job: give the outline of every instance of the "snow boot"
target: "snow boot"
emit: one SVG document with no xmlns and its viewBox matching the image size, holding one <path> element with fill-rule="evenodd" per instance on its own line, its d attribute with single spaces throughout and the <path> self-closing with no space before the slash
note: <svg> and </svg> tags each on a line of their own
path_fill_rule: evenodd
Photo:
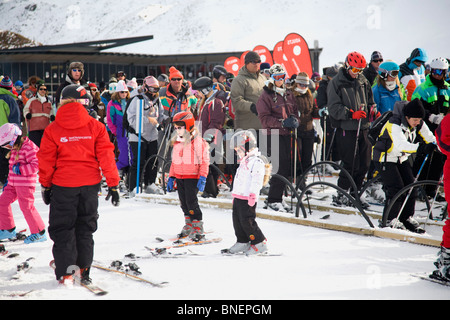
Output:
<svg viewBox="0 0 450 320">
<path fill-rule="evenodd" d="M 16 237 L 16 234 L 15 227 L 9 230 L 0 230 L 0 240 L 6 239 L 10 239 Z"/>
<path fill-rule="evenodd" d="M 80 282 L 85 285 L 89 285 L 93 282 L 92 281 L 89 275 L 90 273 L 90 268 L 84 268 L 80 270 Z"/>
<path fill-rule="evenodd" d="M 182 229 L 180 233 L 178 235 L 179 238 L 188 237 L 186 236 L 190 235 L 192 228 L 192 223 L 190 217 L 185 216 L 185 224 Z"/>
<path fill-rule="evenodd" d="M 255 245 L 250 245 L 250 248 L 244 253 L 247 255 L 251 255 L 262 254 L 268 251 L 267 245 L 265 240 Z"/>
<path fill-rule="evenodd" d="M 237 242 L 226 251 L 231 254 L 242 253 L 247 252 L 250 248 L 250 244 L 249 242 L 243 243 Z"/>
<path fill-rule="evenodd" d="M 417 233 L 421 234 L 425 233 L 425 229 L 423 229 L 417 221 L 411 217 L 410 217 L 405 221 L 403 221 L 403 224 L 407 230 Z"/>
<path fill-rule="evenodd" d="M 27 244 L 42 242 L 47 240 L 47 237 L 44 229 L 38 233 L 35 233 L 30 235 L 24 239 L 24 243 Z"/>
<path fill-rule="evenodd" d="M 270 203 L 265 200 L 266 207 L 264 208 L 268 209 L 267 208 L 275 211 L 284 212 L 292 212 L 292 210 L 290 206 L 283 201 L 281 202 L 274 202 Z"/>
<path fill-rule="evenodd" d="M 389 227 L 396 229 L 405 230 L 407 230 L 406 229 L 403 223 L 401 222 L 396 218 L 389 221 L 387 221 L 386 226 Z"/>
<path fill-rule="evenodd" d="M 72 275 L 63 275 L 58 281 L 59 284 L 69 288 L 72 288 L 74 284 L 74 279 Z"/>
<path fill-rule="evenodd" d="M 188 237 L 194 241 L 199 241 L 203 239 L 205 237 L 203 227 L 203 221 L 199 220 L 193 220 L 192 223 L 192 229 Z"/>
<path fill-rule="evenodd" d="M 164 194 L 163 190 L 157 186 L 155 185 L 157 184 L 153 183 L 152 184 L 146 187 L 145 188 L 145 193 L 150 194 L 158 194 L 160 195 Z"/>
<path fill-rule="evenodd" d="M 450 282 L 450 248 L 441 247 L 438 258 L 434 264 L 435 265 L 437 269 L 433 272 L 432 277 Z"/>
</svg>

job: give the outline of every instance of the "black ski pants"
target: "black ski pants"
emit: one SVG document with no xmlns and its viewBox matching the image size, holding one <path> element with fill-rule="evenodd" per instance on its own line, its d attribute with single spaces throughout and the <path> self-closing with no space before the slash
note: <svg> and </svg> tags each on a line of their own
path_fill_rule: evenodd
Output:
<svg viewBox="0 0 450 320">
<path fill-rule="evenodd" d="M 293 175 L 293 158 L 295 145 L 294 140 L 293 134 L 291 135 L 277 135 L 278 139 L 278 154 L 274 154 L 276 149 L 272 147 L 271 142 L 271 138 L 269 135 L 268 142 L 271 160 L 273 164 L 275 160 L 275 162 L 278 167 L 278 169 L 276 173 L 288 179 L 290 179 Z M 285 182 L 280 179 L 272 177 L 270 181 L 270 185 L 269 192 L 267 200 L 269 203 L 282 202 L 282 196 L 285 189 Z"/>
<path fill-rule="evenodd" d="M 198 201 L 197 192 L 198 194 L 197 182 L 198 184 L 198 179 L 176 179 L 177 187 L 178 194 L 181 206 L 183 212 L 185 217 L 190 217 L 191 221 L 196 220 L 202 220 L 202 212 L 199 206 Z"/>
<path fill-rule="evenodd" d="M 265 240 L 265 236 L 260 229 L 256 221 L 256 204 L 252 207 L 248 206 L 248 201 L 236 198 L 233 198 L 233 208 L 232 215 L 233 225 L 237 239 L 237 242 L 242 243 L 246 243 L 257 244 Z"/>
<path fill-rule="evenodd" d="M 143 173 L 145 163 L 152 155 L 156 155 L 158 151 L 158 144 L 157 140 L 148 142 L 141 141 L 140 166 L 140 174 L 143 180 L 145 186 L 150 185 L 155 182 L 157 174 L 158 167 L 158 163 L 157 159 L 150 160 L 146 167 Z M 138 152 L 138 142 L 129 142 L 133 157 L 132 165 L 131 165 L 129 177 L 129 190 L 131 191 L 136 188 L 137 184 Z"/>
<path fill-rule="evenodd" d="M 56 267 L 55 274 L 58 281 L 64 275 L 71 274 L 75 268 L 85 269 L 91 266 L 93 260 L 94 246 L 93 233 L 97 230 L 98 210 L 98 192 L 100 184 L 77 187 L 70 187 L 52 186 L 48 232 L 50 237 L 54 243 L 52 251 Z"/>
<path fill-rule="evenodd" d="M 335 137 L 339 152 L 340 159 L 342 159 L 343 167 L 352 177 L 358 190 L 361 188 L 365 177 L 368 171 L 371 159 L 371 146 L 367 137 L 368 131 L 367 129 L 360 129 L 358 140 L 357 142 L 357 130 L 344 130 L 338 127 Z M 338 186 L 347 191 L 351 189 L 351 182 L 345 174 L 341 171 L 338 181 Z M 355 146 L 356 148 L 356 155 L 355 152 Z"/>
<path fill-rule="evenodd" d="M 386 210 L 394 196 L 404 187 L 414 182 L 414 178 L 412 168 L 408 160 L 401 163 L 386 162 L 385 163 L 375 162 L 375 168 L 379 171 L 385 189 L 386 201 L 384 210 Z M 416 193 L 413 189 L 398 219 L 402 222 L 406 221 L 408 218 L 414 215 Z M 407 191 L 396 201 L 389 213 L 387 220 L 390 221 L 398 216 L 403 203 L 407 195 Z"/>
</svg>

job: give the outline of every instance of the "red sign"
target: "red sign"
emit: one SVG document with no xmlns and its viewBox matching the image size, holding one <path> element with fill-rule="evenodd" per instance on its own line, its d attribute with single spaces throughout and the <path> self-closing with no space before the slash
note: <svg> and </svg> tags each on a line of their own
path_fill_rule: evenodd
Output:
<svg viewBox="0 0 450 320">
<path fill-rule="evenodd" d="M 275 46 L 273 50 L 273 59 L 275 64 L 278 64 L 282 65 L 288 76 L 289 78 L 293 73 L 292 68 L 291 68 L 288 60 L 284 53 L 283 48 L 283 41 L 279 41 Z"/>
<path fill-rule="evenodd" d="M 305 72 L 311 77 L 313 72 L 309 48 L 306 42 L 303 37 L 298 34 L 294 33 L 289 33 L 285 38 L 283 42 L 283 51 L 292 69 L 292 73 L 298 74 L 300 72 Z"/>
<path fill-rule="evenodd" d="M 241 63 L 241 59 L 233 56 L 230 56 L 225 60 L 224 65 L 225 69 L 230 73 L 231 73 L 235 76 L 237 76 L 239 71 L 242 66 Z"/>
<path fill-rule="evenodd" d="M 268 48 L 262 45 L 258 45 L 252 50 L 255 52 L 259 54 L 261 58 L 261 62 L 263 63 L 265 62 L 270 64 L 271 67 L 273 64 L 272 54 L 271 53 Z"/>
</svg>

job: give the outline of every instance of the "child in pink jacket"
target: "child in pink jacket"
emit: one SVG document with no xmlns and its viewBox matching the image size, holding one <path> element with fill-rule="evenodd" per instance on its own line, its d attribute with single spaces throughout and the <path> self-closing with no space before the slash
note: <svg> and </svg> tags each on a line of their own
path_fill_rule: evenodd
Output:
<svg viewBox="0 0 450 320">
<path fill-rule="evenodd" d="M 209 146 L 198 131 L 194 126 L 194 116 L 189 112 L 179 112 L 173 117 L 174 129 L 174 133 L 171 141 L 173 146 L 172 153 L 172 159 L 167 186 L 168 191 L 173 190 L 173 185 L 176 178 L 178 194 L 185 219 L 185 225 L 178 237 L 184 237 L 188 236 L 194 240 L 200 240 L 204 237 L 202 216 L 202 212 L 198 203 L 197 192 L 204 190 L 210 162 L 209 151 Z"/>
<path fill-rule="evenodd" d="M 38 160 L 36 155 L 38 151 L 38 147 L 27 137 L 22 137 L 22 132 L 17 125 L 11 123 L 7 123 L 0 127 L 0 143 L 1 147 L 11 150 L 8 155 L 9 159 L 9 171 L 7 184 L 4 186 L 2 194 L 0 196 L 0 239 L 6 239 L 16 237 L 15 224 L 11 204 L 17 200 L 30 229 L 31 235 L 26 238 L 24 242 L 29 243 L 39 242 L 47 240 L 44 223 L 40 215 L 34 205 L 34 195 L 37 178 L 38 166 Z"/>
</svg>

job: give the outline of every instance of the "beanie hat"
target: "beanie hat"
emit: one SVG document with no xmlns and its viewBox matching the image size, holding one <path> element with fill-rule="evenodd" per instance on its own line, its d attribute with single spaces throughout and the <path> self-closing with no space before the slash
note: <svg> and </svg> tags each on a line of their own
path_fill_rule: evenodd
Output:
<svg viewBox="0 0 450 320">
<path fill-rule="evenodd" d="M 159 81 L 168 83 L 169 81 L 169 77 L 165 74 L 163 73 L 159 75 L 157 79 Z"/>
<path fill-rule="evenodd" d="M 23 86 L 23 82 L 21 80 L 17 80 L 14 85 L 14 86 L 18 86 L 22 87 Z"/>
<path fill-rule="evenodd" d="M 269 63 L 265 62 L 263 63 L 261 63 L 260 68 L 260 70 L 270 69 L 270 67 L 271 67 Z"/>
<path fill-rule="evenodd" d="M 97 88 L 96 84 L 92 82 L 89 82 L 88 86 L 91 88 Z"/>
<path fill-rule="evenodd" d="M 378 51 L 374 51 L 371 56 L 371 61 L 378 60 L 383 60 L 382 54 Z"/>
<path fill-rule="evenodd" d="M 81 62 L 74 62 L 70 63 L 67 74 L 70 76 L 71 74 L 71 70 L 73 69 L 77 69 L 81 70 L 81 77 L 83 77 L 84 73 L 84 64 Z"/>
<path fill-rule="evenodd" d="M 13 86 L 12 80 L 11 80 L 9 76 L 5 76 L 0 82 L 0 87 L 7 88 L 5 89 L 11 90 Z"/>
<path fill-rule="evenodd" d="M 302 84 L 309 85 L 309 78 L 306 72 L 300 72 L 296 77 L 295 82 L 298 83 Z"/>
<path fill-rule="evenodd" d="M 116 87 L 115 92 L 129 91 L 127 86 L 124 80 L 119 80 Z"/>
<path fill-rule="evenodd" d="M 245 65 L 246 64 L 253 62 L 261 62 L 261 59 L 258 53 L 253 51 L 249 51 L 246 55 L 244 61 Z"/>
<path fill-rule="evenodd" d="M 184 79 L 184 78 L 181 72 L 178 70 L 173 66 L 172 65 L 169 69 L 169 75 L 170 73 L 169 78 L 170 80 L 174 78 L 179 78 Z"/>
<path fill-rule="evenodd" d="M 415 99 L 411 101 L 403 107 L 403 115 L 411 118 L 422 118 L 422 120 L 425 116 L 425 110 L 422 103 L 420 99 L 416 98 Z"/>
</svg>

